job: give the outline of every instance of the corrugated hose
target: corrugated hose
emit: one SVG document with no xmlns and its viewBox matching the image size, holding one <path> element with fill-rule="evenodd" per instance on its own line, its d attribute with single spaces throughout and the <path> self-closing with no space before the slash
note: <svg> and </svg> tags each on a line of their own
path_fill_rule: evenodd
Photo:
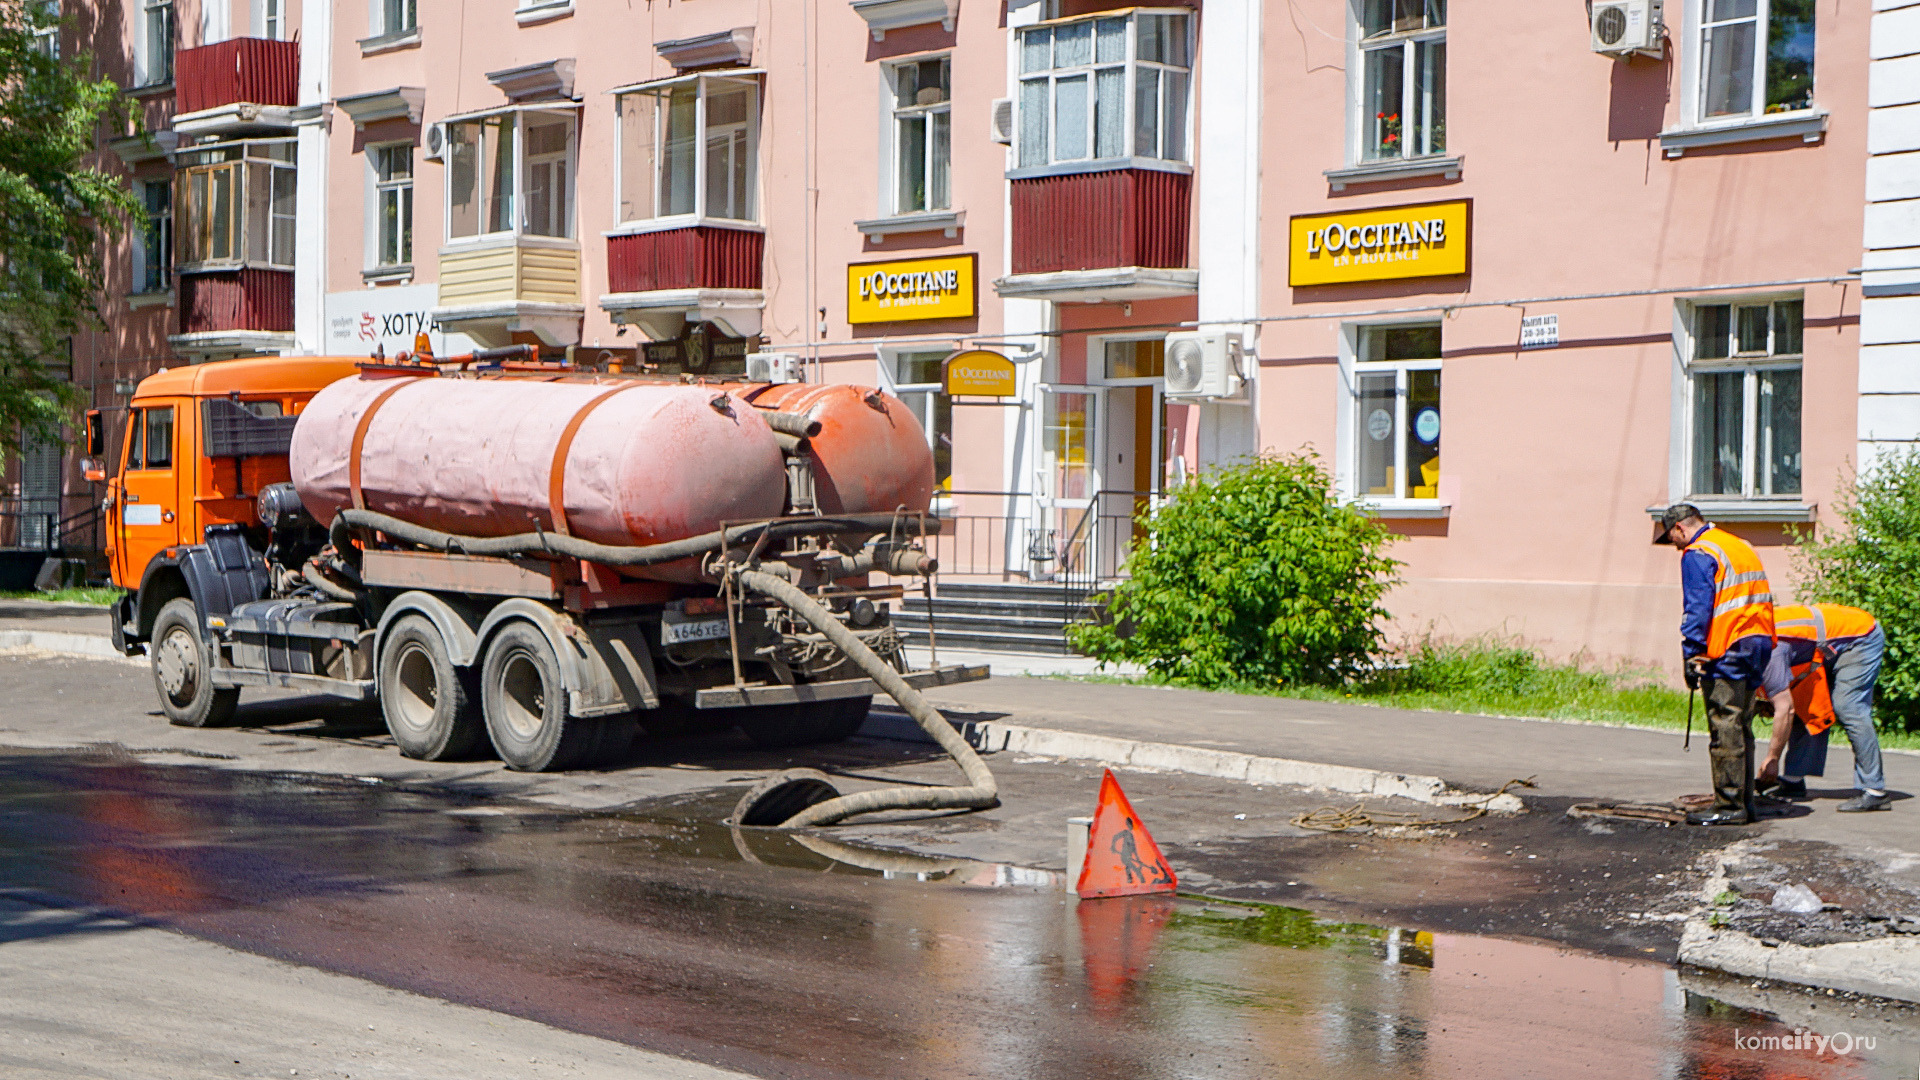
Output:
<svg viewBox="0 0 1920 1080">
<path fill-rule="evenodd" d="M 967 787 L 899 787 L 878 789 L 840 796 L 812 805 L 781 824 L 788 828 L 833 824 L 855 815 L 890 810 L 987 809 L 998 805 L 997 781 L 971 746 L 923 696 L 818 602 L 788 581 L 761 571 L 741 570 L 736 577 L 742 587 L 781 602 L 821 632 L 911 716 L 955 761 L 969 782 Z"/>
</svg>

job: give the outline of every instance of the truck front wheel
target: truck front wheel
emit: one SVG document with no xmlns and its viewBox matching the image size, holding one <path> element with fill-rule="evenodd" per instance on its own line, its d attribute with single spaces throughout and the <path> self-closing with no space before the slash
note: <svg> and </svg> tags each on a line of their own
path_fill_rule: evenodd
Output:
<svg viewBox="0 0 1920 1080">
<path fill-rule="evenodd" d="M 435 761 L 459 759 L 471 755 L 480 742 L 483 727 L 470 686 L 472 675 L 455 667 L 440 632 L 428 618 L 410 614 L 398 620 L 388 632 L 382 649 L 378 684 L 382 710 L 388 729 L 405 757 Z"/>
<path fill-rule="evenodd" d="M 172 725 L 191 727 L 219 727 L 231 722 L 239 695 L 238 688 L 214 688 L 211 679 L 211 658 L 199 624 L 198 611 L 190 598 L 175 598 L 164 605 L 156 619 L 150 639 L 151 665 L 164 713 Z"/>
<path fill-rule="evenodd" d="M 567 713 L 566 691 L 557 658 L 543 633 L 531 624 L 516 621 L 502 628 L 487 645 L 482 675 L 482 700 L 488 734 L 500 758 L 510 769 L 533 772 L 558 771 L 590 764 L 601 754 L 608 721 L 570 717 Z"/>
</svg>

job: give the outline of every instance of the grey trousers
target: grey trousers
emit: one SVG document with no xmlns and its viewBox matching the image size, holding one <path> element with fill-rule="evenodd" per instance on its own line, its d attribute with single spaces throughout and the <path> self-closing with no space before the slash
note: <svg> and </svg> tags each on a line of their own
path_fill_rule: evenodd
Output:
<svg viewBox="0 0 1920 1080">
<path fill-rule="evenodd" d="M 1751 814 L 1753 805 L 1753 765 L 1755 742 L 1751 724 L 1756 696 L 1755 688 L 1745 682 L 1709 677 L 1704 683 L 1709 731 L 1709 756 L 1716 811 L 1744 810 Z"/>
</svg>

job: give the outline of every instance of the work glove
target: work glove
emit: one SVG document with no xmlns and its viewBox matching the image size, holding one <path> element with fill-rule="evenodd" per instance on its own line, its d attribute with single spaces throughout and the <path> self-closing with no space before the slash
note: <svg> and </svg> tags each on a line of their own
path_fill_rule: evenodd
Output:
<svg viewBox="0 0 1920 1080">
<path fill-rule="evenodd" d="M 1684 675 L 1687 687 L 1691 690 L 1698 690 L 1704 679 L 1704 661 L 1698 657 L 1686 661 L 1683 666 Z"/>
</svg>

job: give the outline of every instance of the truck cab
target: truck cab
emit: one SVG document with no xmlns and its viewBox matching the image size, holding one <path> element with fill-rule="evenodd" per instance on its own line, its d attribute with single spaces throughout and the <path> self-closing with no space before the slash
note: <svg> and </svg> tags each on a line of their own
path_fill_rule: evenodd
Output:
<svg viewBox="0 0 1920 1080">
<path fill-rule="evenodd" d="M 107 550 L 112 582 L 129 591 L 114 608 L 113 639 L 125 654 L 136 655 L 145 649 L 162 608 L 173 599 L 199 597 L 199 586 L 219 584 L 194 555 L 214 535 L 250 540 L 253 551 L 265 547 L 254 501 L 262 488 L 289 480 L 287 449 L 296 415 L 321 388 L 357 373 L 355 362 L 347 359 L 270 357 L 221 361 L 166 370 L 141 382 L 130 404 L 125 433 L 106 486 Z"/>
</svg>

